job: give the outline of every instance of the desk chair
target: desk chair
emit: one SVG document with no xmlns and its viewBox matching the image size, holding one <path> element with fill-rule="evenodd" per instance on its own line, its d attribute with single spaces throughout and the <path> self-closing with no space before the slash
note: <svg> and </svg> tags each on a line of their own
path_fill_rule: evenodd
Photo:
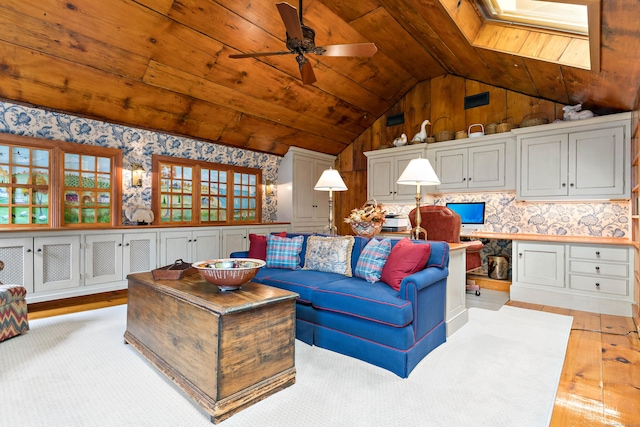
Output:
<svg viewBox="0 0 640 427">
<path fill-rule="evenodd" d="M 460 243 L 461 220 L 460 216 L 447 207 L 438 205 L 427 205 L 425 206 L 420 206 L 421 222 L 421 226 L 426 230 L 427 234 L 426 239 L 431 240 L 444 241 L 450 243 Z M 482 264 L 480 253 L 484 246 L 481 241 L 471 241 L 466 249 L 466 266 L 465 270 L 468 272 L 481 266 Z M 408 215 L 412 228 L 415 227 L 415 223 L 416 209 L 414 208 Z M 476 295 L 480 294 L 478 285 L 467 285 L 467 291 L 475 291 Z M 419 238 L 425 239 L 423 232 Z"/>
</svg>

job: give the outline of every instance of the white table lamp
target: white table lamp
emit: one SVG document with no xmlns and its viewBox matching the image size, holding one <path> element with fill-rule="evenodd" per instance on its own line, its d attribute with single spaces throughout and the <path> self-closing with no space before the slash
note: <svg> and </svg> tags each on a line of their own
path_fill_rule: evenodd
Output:
<svg viewBox="0 0 640 427">
<path fill-rule="evenodd" d="M 337 234 L 337 227 L 334 226 L 333 221 L 333 191 L 346 191 L 347 187 L 341 177 L 338 171 L 331 168 L 323 171 L 321 176 L 315 186 L 313 190 L 322 191 L 329 191 L 329 224 L 325 229 L 328 234 Z"/>
<path fill-rule="evenodd" d="M 428 159 L 419 158 L 417 159 L 412 159 L 403 172 L 397 181 L 397 184 L 406 185 L 416 185 L 416 214 L 415 219 L 416 225 L 411 231 L 411 238 L 418 240 L 420 235 L 423 232 L 426 240 L 427 236 L 426 230 L 421 227 L 421 215 L 420 211 L 421 193 L 420 185 L 439 185 L 440 181 L 437 176 Z"/>
</svg>

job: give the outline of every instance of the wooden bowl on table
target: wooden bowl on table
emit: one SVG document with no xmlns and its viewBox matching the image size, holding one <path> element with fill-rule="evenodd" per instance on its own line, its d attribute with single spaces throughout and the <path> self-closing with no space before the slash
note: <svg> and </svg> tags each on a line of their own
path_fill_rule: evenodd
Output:
<svg viewBox="0 0 640 427">
<path fill-rule="evenodd" d="M 224 259 L 219 259 L 200 261 L 192 264 L 206 281 L 217 286 L 221 291 L 236 290 L 249 281 L 257 274 L 258 269 L 266 265 L 265 261 L 259 259 L 245 258 L 226 258 Z"/>
</svg>

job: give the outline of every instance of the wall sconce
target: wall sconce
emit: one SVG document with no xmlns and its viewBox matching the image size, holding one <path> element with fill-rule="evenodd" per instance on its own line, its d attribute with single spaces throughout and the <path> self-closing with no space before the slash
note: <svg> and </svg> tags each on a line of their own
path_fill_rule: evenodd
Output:
<svg viewBox="0 0 640 427">
<path fill-rule="evenodd" d="M 132 177 L 132 187 L 142 187 L 142 181 L 145 171 L 142 165 L 138 163 L 134 163 L 131 165 Z"/>
<path fill-rule="evenodd" d="M 271 180 L 267 179 L 265 182 L 265 194 L 268 198 L 269 197 L 273 196 L 274 192 L 274 182 Z"/>
</svg>

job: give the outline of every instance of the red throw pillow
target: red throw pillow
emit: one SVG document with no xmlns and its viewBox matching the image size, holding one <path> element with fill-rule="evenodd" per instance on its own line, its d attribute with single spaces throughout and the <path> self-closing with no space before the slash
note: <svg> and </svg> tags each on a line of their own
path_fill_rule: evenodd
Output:
<svg viewBox="0 0 640 427">
<path fill-rule="evenodd" d="M 408 238 L 404 238 L 393 247 L 385 264 L 382 271 L 381 280 L 396 290 L 400 290 L 400 285 L 404 277 L 419 271 L 424 268 L 429 258 L 431 249 L 430 244 L 415 244 Z"/>
<path fill-rule="evenodd" d="M 248 253 L 248 257 L 257 259 L 266 260 L 267 241 L 266 236 L 262 235 L 253 234 L 249 234 L 250 246 Z M 280 237 L 286 237 L 286 231 L 278 233 L 273 234 Z"/>
</svg>

